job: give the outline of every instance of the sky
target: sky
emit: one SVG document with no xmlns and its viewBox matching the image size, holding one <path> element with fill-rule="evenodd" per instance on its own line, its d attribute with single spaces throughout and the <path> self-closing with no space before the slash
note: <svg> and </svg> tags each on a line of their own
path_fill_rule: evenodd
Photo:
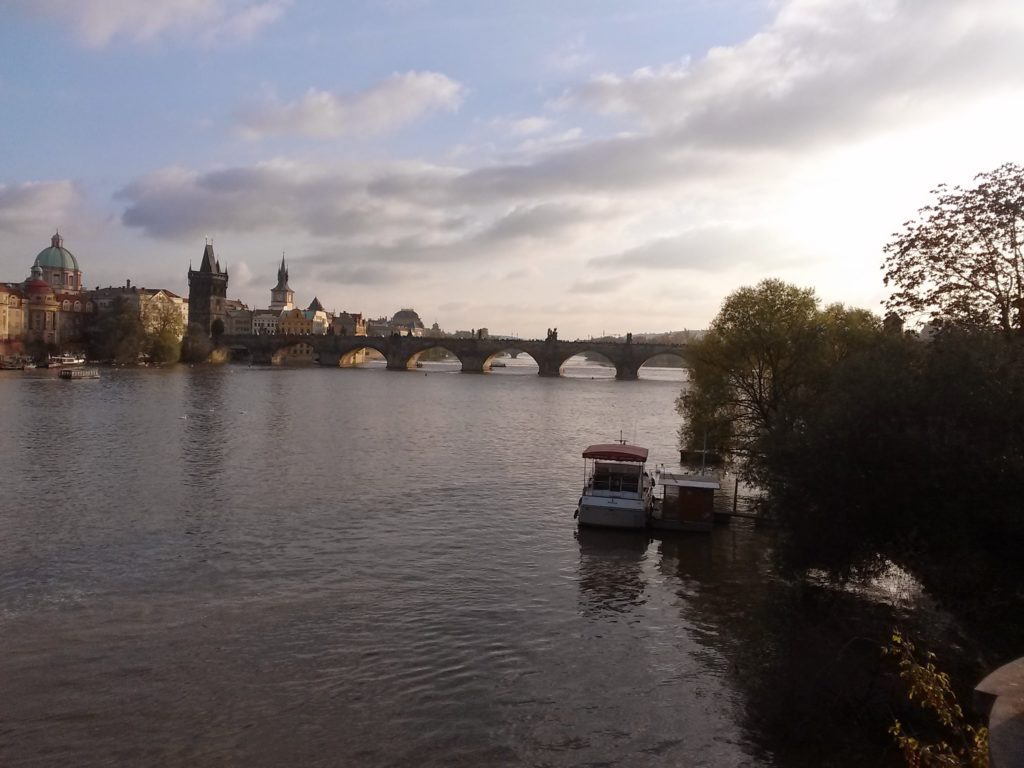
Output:
<svg viewBox="0 0 1024 768">
<path fill-rule="evenodd" d="M 3 0 L 0 17 L 0 281 L 21 281 L 58 226 L 89 287 L 131 283 L 187 294 L 187 269 L 198 265 L 208 236 L 230 276 L 228 293 L 255 308 L 268 306 L 282 253 L 300 306 L 317 297 L 327 309 L 379 317 L 413 306 L 428 325 L 537 337 L 556 326 L 562 338 L 706 328 L 727 294 L 771 276 L 816 289 L 819 299 L 881 311 L 883 247 L 941 183 L 969 185 L 975 174 L 1024 159 L 1024 1 L 993 0 L 518 0 L 514 3 L 466 0 Z"/>
</svg>

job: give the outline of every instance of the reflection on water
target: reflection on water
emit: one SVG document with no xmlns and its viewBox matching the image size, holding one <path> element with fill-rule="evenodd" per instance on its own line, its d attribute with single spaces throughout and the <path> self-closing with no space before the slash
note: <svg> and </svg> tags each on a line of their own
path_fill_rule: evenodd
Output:
<svg viewBox="0 0 1024 768">
<path fill-rule="evenodd" d="M 606 379 L 343 370 L 178 367 L 170 370 L 104 371 L 100 381 L 77 386 L 41 376 L 0 377 L 0 462 L 8 471 L 0 517 L 0 734 L 0 765 L 56 765 L 640 765 L 753 766 L 812 765 L 822 752 L 798 748 L 805 732 L 823 725 L 805 709 L 850 717 L 840 659 L 867 652 L 834 617 L 864 615 L 855 630 L 867 638 L 891 615 L 859 595 L 814 599 L 773 577 L 768 561 L 770 536 L 742 524 L 707 535 L 648 538 L 644 533 L 576 531 L 572 515 L 582 479 L 582 447 L 624 435 L 650 447 L 652 463 L 675 462 L 677 371 L 630 384 Z M 833 765 L 861 765 L 862 757 L 831 756 Z M 834 681 L 825 688 L 800 687 L 802 679 Z"/>
<path fill-rule="evenodd" d="M 644 531 L 622 531 L 582 528 L 577 530 L 576 535 L 580 550 L 579 581 L 582 613 L 597 616 L 607 613 L 627 613 L 643 605 L 646 586 L 643 577 L 643 566 L 647 556 L 649 540 Z"/>
</svg>

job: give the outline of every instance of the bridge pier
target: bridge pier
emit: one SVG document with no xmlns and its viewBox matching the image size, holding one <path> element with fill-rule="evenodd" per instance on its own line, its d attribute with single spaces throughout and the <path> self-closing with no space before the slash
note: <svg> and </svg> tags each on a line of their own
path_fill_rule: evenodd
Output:
<svg viewBox="0 0 1024 768">
<path fill-rule="evenodd" d="M 470 352 L 458 356 L 462 366 L 461 373 L 481 374 L 489 371 L 489 356 Z"/>
<path fill-rule="evenodd" d="M 416 362 L 414 358 L 407 358 L 403 355 L 392 353 L 386 354 L 386 370 L 401 371 L 415 370 L 415 364 Z"/>
<path fill-rule="evenodd" d="M 340 353 L 320 349 L 317 361 L 320 366 L 325 367 L 339 367 L 341 361 L 341 357 Z"/>
<path fill-rule="evenodd" d="M 632 363 L 624 363 L 616 363 L 616 374 L 615 379 L 622 381 L 631 381 L 638 380 L 638 366 Z"/>
<path fill-rule="evenodd" d="M 539 368 L 538 375 L 544 377 L 557 377 L 561 376 L 561 361 L 556 359 L 551 359 L 535 356 Z"/>
</svg>

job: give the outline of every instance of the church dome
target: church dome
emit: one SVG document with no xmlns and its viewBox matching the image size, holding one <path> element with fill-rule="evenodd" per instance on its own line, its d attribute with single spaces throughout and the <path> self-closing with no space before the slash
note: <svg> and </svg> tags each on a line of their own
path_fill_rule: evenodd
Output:
<svg viewBox="0 0 1024 768">
<path fill-rule="evenodd" d="M 79 271 L 79 266 L 77 260 L 70 251 L 63 247 L 63 238 L 57 233 L 51 238 L 51 246 L 45 249 L 38 254 L 33 265 L 42 268 L 58 269 Z"/>
<path fill-rule="evenodd" d="M 413 328 L 418 328 L 422 329 L 424 326 L 417 312 L 410 308 L 404 308 L 396 312 L 392 319 L 392 325 Z"/>
</svg>

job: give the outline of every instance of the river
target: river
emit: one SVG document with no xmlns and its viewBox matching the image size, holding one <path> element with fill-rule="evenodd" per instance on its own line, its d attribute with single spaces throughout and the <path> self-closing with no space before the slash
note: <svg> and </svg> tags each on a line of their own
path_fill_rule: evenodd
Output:
<svg viewBox="0 0 1024 768">
<path fill-rule="evenodd" d="M 653 463 L 677 463 L 675 409 L 682 371 L 645 368 L 638 382 L 615 382 L 607 368 L 578 362 L 561 380 L 544 379 L 512 360 L 491 375 L 463 375 L 441 362 L 414 372 L 243 367 L 103 369 L 99 381 L 60 381 L 45 372 L 0 375 L 0 461 L 5 478 L 0 516 L 0 765 L 284 766 L 618 765 L 759 766 L 786 765 L 767 732 L 744 667 L 760 654 L 757 622 L 772 582 L 762 533 L 742 524 L 688 537 L 577 531 L 572 515 L 583 477 L 582 447 L 623 437 L 650 447 Z"/>
</svg>

